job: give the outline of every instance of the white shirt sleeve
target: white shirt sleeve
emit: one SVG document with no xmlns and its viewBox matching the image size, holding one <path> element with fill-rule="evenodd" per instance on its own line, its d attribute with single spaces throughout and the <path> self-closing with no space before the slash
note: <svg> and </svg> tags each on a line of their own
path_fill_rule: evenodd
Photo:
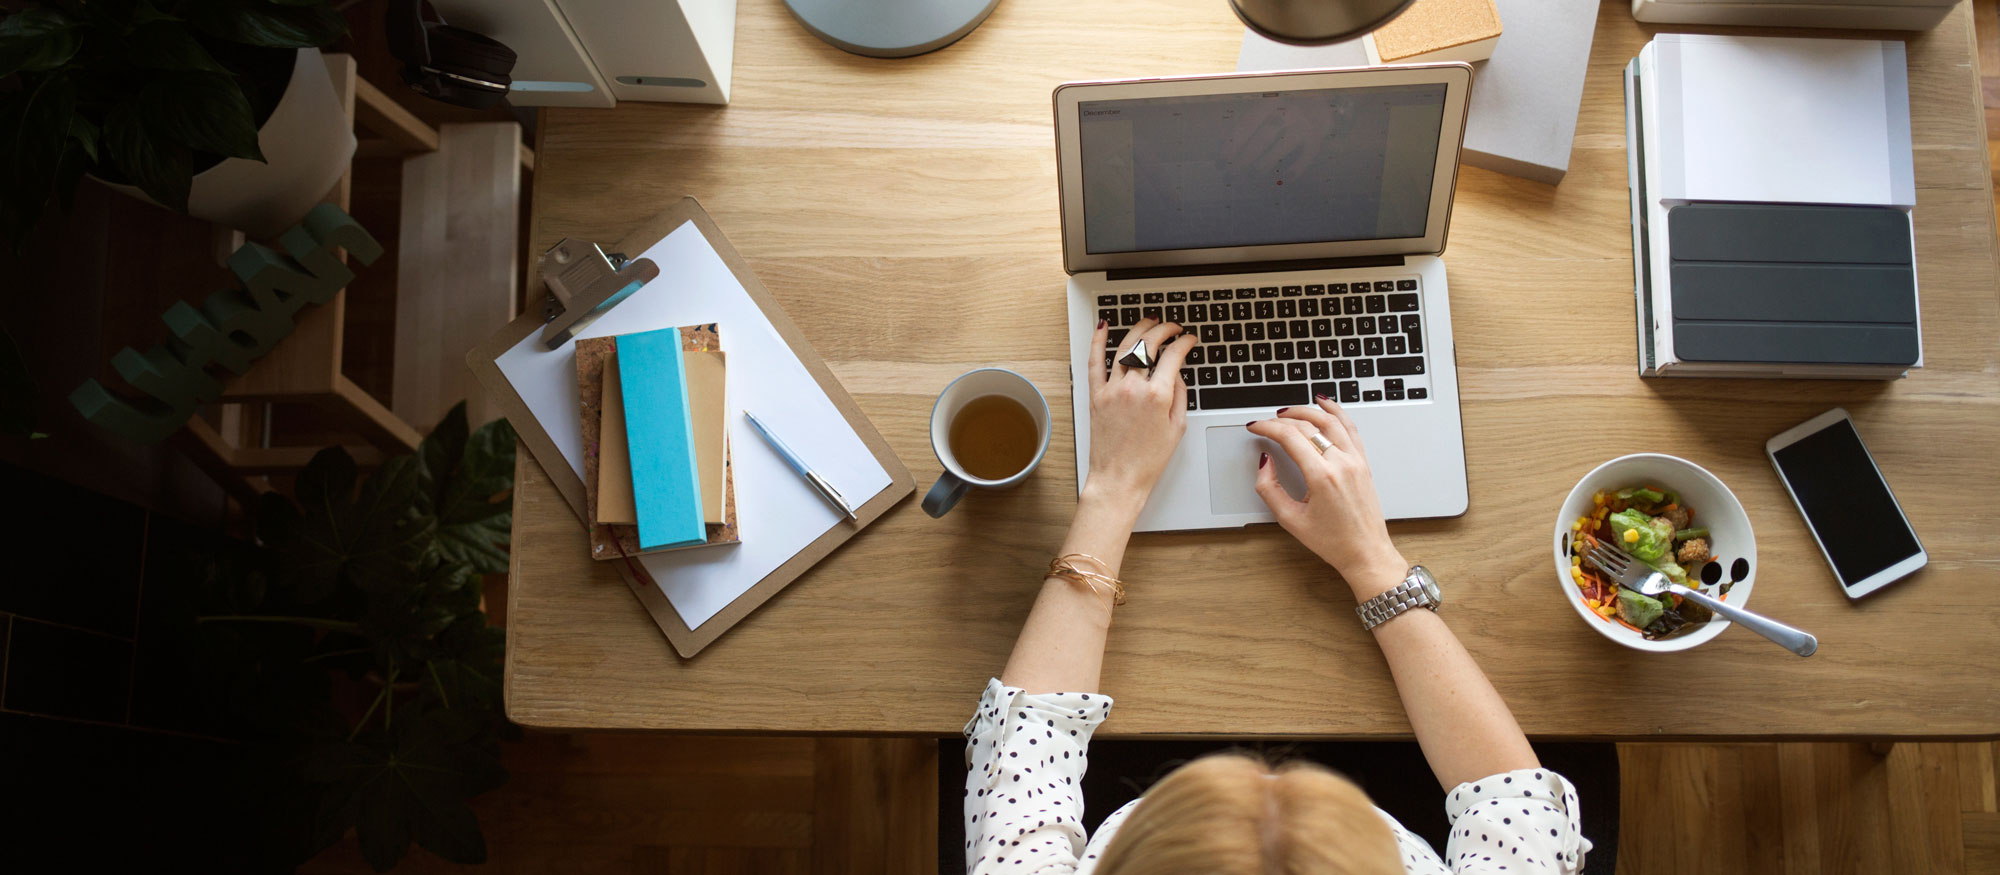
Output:
<svg viewBox="0 0 2000 875">
<path fill-rule="evenodd" d="M 1446 809 L 1452 824 L 1444 858 L 1453 873 L 1561 873 L 1569 875 L 1580 872 L 1591 843 L 1582 835 L 1575 788 L 1562 776 L 1544 767 L 1498 774 L 1460 785 L 1447 794 Z"/>
<path fill-rule="evenodd" d="M 1031 694 L 990 679 L 976 713 L 964 728 L 968 766 L 964 802 L 968 873 L 1066 875 L 1074 871 L 1087 841 L 1081 785 L 1088 743 L 1096 726 L 1107 717 L 1113 701 L 1103 694 L 1063 693 Z"/>
</svg>

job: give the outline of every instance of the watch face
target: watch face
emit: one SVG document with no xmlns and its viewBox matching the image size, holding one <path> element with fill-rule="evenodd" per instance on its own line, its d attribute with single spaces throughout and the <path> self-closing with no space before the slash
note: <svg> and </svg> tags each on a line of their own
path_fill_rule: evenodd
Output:
<svg viewBox="0 0 2000 875">
<path fill-rule="evenodd" d="M 1432 574 L 1421 566 L 1415 566 L 1412 572 L 1429 601 L 1433 604 L 1442 604 L 1442 592 Z"/>
</svg>

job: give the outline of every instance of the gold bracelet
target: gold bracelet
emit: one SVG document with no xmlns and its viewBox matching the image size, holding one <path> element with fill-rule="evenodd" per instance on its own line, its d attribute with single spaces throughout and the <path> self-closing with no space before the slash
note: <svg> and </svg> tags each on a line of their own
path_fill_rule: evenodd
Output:
<svg viewBox="0 0 2000 875">
<path fill-rule="evenodd" d="M 1082 560 L 1095 563 L 1106 571 L 1110 571 L 1110 564 L 1099 558 L 1085 553 L 1071 553 L 1052 559 L 1047 576 L 1063 579 L 1086 587 L 1097 593 L 1101 586 L 1111 594 L 1114 606 L 1123 605 L 1126 600 L 1126 589 L 1122 581 L 1107 574 L 1085 570 L 1077 567 L 1072 560 Z"/>
</svg>

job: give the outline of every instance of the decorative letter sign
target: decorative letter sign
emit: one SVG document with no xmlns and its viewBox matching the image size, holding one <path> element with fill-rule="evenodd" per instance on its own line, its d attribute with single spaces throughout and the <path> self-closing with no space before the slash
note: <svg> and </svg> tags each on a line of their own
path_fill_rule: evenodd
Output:
<svg viewBox="0 0 2000 875">
<path fill-rule="evenodd" d="M 71 403 L 88 420 L 137 442 L 156 442 L 182 427 L 198 405 L 219 399 L 223 381 L 208 370 L 213 365 L 240 376 L 295 328 L 294 316 L 305 304 L 324 304 L 354 279 L 354 272 L 334 254 L 341 247 L 366 266 L 382 256 L 384 248 L 344 211 L 332 204 L 321 204 L 278 239 L 288 256 L 251 241 L 229 256 L 229 267 L 245 288 L 217 291 L 202 302 L 199 309 L 178 301 L 161 316 L 174 338 L 142 354 L 127 346 L 111 360 L 121 377 L 150 398 L 128 400 L 110 392 L 95 379 L 88 379 L 69 395 Z"/>
</svg>

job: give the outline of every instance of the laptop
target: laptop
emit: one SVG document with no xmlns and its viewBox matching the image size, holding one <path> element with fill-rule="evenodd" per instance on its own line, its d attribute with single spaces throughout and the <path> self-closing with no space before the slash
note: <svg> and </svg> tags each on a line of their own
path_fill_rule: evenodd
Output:
<svg viewBox="0 0 2000 875">
<path fill-rule="evenodd" d="M 1146 317 L 1176 322 L 1200 338 L 1180 372 L 1188 387 L 1187 432 L 1136 526 L 1141 531 L 1234 527 L 1273 520 L 1253 487 L 1260 453 L 1270 453 L 1288 492 L 1305 495 L 1298 469 L 1274 443 L 1249 433 L 1244 424 L 1323 394 L 1340 401 L 1361 431 L 1386 517 L 1395 519 L 1460 516 L 1468 497 L 1444 251 L 1471 78 L 1469 65 L 1455 64 L 1071 83 L 1054 91 L 1079 487 L 1089 474 L 1089 372 L 1096 321 L 1108 321 L 1115 344 Z"/>
</svg>

